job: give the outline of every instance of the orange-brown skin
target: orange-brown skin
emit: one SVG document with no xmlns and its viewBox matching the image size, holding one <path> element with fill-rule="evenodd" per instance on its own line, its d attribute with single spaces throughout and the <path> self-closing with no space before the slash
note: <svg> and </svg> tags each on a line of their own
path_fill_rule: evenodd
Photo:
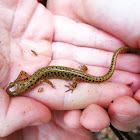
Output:
<svg viewBox="0 0 140 140">
<path fill-rule="evenodd" d="M 140 54 L 140 49 L 136 49 L 128 47 L 122 47 L 115 51 L 114 56 L 113 54 L 111 65 L 109 71 L 103 76 L 98 77 L 94 76 L 91 75 L 84 72 L 85 70 L 86 72 L 87 68 L 85 65 L 81 67 L 81 70 L 79 70 L 67 67 L 59 66 L 50 66 L 42 68 L 37 71 L 32 75 L 31 76 L 25 72 L 23 71 L 21 71 L 18 77 L 15 81 L 10 83 L 6 90 L 7 93 L 11 96 L 16 96 L 29 90 L 30 89 L 43 82 L 45 82 L 49 84 L 54 88 L 53 84 L 47 79 L 56 78 L 70 80 L 74 81 L 73 82 L 73 83 L 66 87 L 70 88 L 67 91 L 71 90 L 72 91 L 76 88 L 77 84 L 77 81 L 80 81 L 94 83 L 98 83 L 103 82 L 107 80 L 111 77 L 114 72 L 116 63 L 116 61 L 118 54 L 122 51 L 126 51 L 138 54 Z M 26 78 L 22 79 L 21 78 L 23 74 L 24 76 L 25 74 Z"/>
</svg>

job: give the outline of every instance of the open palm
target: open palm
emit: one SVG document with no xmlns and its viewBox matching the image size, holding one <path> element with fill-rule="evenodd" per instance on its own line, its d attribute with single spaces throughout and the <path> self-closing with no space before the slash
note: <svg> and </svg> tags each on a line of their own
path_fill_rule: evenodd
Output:
<svg viewBox="0 0 140 140">
<path fill-rule="evenodd" d="M 107 82 L 100 84 L 78 83 L 77 88 L 72 92 L 64 92 L 68 89 L 63 85 L 68 85 L 69 81 L 58 79 L 50 79 L 56 88 L 54 90 L 50 85 L 43 83 L 19 97 L 14 97 L 10 98 L 4 90 L 10 82 L 15 80 L 22 69 L 29 74 L 33 74 L 37 69 L 50 65 L 55 65 L 66 66 L 78 69 L 81 65 L 85 64 L 88 68 L 87 72 L 93 75 L 103 75 L 107 72 L 110 65 L 113 52 L 120 47 L 124 46 L 124 42 L 129 45 L 138 46 L 134 41 L 130 42 L 128 38 L 121 37 L 122 33 L 113 34 L 114 27 L 109 30 L 107 26 L 102 25 L 86 19 L 78 18 L 74 15 L 67 14 L 67 12 L 62 12 L 64 8 L 57 7 L 57 3 L 52 5 L 53 1 L 48 1 L 48 8 L 55 14 L 53 14 L 40 4 L 32 0 L 31 1 L 25 0 L 24 2 L 16 0 L 10 1 L 7 0 L 1 3 L 2 6 L 0 10 L 1 14 L 0 56 L 1 62 L 1 86 L 0 103 L 1 107 L 0 116 L 0 136 L 8 136 L 9 139 L 14 138 L 30 137 L 47 138 L 51 140 L 52 136 L 58 139 L 87 139 L 91 140 L 91 134 L 87 129 L 94 131 L 100 130 L 108 126 L 110 122 L 108 114 L 102 107 L 107 108 L 110 106 L 110 118 L 112 115 L 112 122 L 118 129 L 128 131 L 134 128 L 139 120 L 139 118 L 134 119 L 135 121 L 128 123 L 114 119 L 114 112 L 121 114 L 128 115 L 131 114 L 131 117 L 137 117 L 139 114 L 139 104 L 132 98 L 133 92 L 137 91 L 140 87 L 139 83 L 140 79 L 140 65 L 140 58 L 138 55 L 128 54 L 122 54 L 118 57 L 117 62 L 116 70 L 113 76 L 108 80 L 112 82 Z M 43 87 L 43 92 L 38 92 L 39 87 Z M 139 93 L 138 91 L 135 98 L 138 102 Z M 110 105 L 111 101 L 118 98 L 115 103 Z M 125 102 L 129 102 L 129 107 L 125 108 L 126 106 Z M 132 84 L 131 88 L 126 85 L 133 83 Z M 82 109 L 87 108 L 82 112 L 78 109 Z M 96 27 L 101 28 L 102 30 L 95 28 Z M 14 131 L 21 129 L 23 131 Z M 120 36 L 120 40 L 116 39 Z M 66 110 L 74 110 L 72 111 L 64 111 Z M 121 115 L 117 117 L 121 119 Z M 128 117 L 126 122 L 129 122 Z M 119 109 L 117 105 L 121 106 Z M 33 53 L 34 50 L 37 54 Z"/>
</svg>

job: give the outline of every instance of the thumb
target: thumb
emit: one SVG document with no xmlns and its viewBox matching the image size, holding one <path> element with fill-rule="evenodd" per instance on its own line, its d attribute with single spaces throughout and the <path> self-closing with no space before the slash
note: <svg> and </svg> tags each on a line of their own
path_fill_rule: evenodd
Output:
<svg viewBox="0 0 140 140">
<path fill-rule="evenodd" d="M 138 102 L 137 102 L 132 98 L 128 96 L 124 96 L 119 98 L 118 98 L 114 100 L 114 102 L 110 105 L 109 109 L 109 113 L 111 120 L 112 125 L 119 130 L 127 132 L 133 130 L 138 124 L 140 120 L 140 106 Z"/>
<path fill-rule="evenodd" d="M 8 135 L 22 128 L 29 126 L 38 125 L 48 122 L 51 118 L 51 114 L 48 108 L 44 105 L 32 99 L 25 97 L 14 97 L 10 98 L 7 94 L 6 92 L 1 89 L 0 90 L 0 125 L 0 137 L 3 137 Z"/>
</svg>

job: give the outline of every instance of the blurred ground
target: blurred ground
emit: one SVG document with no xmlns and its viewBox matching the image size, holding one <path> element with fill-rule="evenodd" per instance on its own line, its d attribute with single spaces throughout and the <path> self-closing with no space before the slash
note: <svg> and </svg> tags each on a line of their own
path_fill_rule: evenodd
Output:
<svg viewBox="0 0 140 140">
<path fill-rule="evenodd" d="M 93 140 L 119 140 L 111 129 L 110 127 L 109 127 L 105 129 L 100 132 L 96 133 L 93 133 Z M 137 128 L 132 131 L 128 133 L 133 139 L 134 140 L 140 140 L 140 123 Z"/>
</svg>

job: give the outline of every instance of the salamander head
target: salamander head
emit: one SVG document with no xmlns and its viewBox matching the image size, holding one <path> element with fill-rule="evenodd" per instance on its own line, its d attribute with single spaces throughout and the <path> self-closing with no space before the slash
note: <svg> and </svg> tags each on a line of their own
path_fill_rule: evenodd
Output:
<svg viewBox="0 0 140 140">
<path fill-rule="evenodd" d="M 21 86 L 17 83 L 15 82 L 11 82 L 7 88 L 6 91 L 10 96 L 16 96 L 20 94 L 18 91 L 20 91 Z"/>
</svg>

